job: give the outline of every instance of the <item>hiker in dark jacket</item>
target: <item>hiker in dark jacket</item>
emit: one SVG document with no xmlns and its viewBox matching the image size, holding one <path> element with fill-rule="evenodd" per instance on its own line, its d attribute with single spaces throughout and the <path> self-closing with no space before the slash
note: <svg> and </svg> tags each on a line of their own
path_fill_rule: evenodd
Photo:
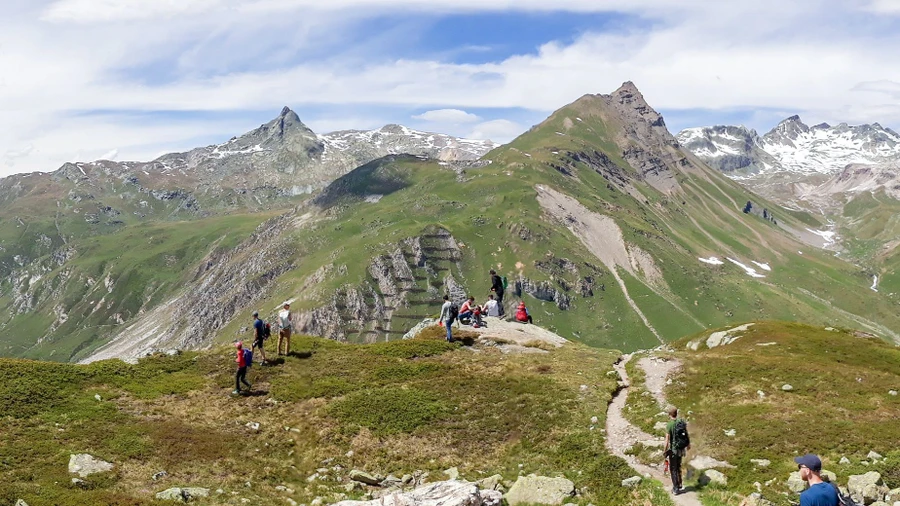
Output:
<svg viewBox="0 0 900 506">
<path fill-rule="evenodd" d="M 261 358 L 262 358 L 261 365 L 266 365 L 267 363 L 266 356 L 264 350 L 264 343 L 265 337 L 264 333 L 265 329 L 265 322 L 259 318 L 259 313 L 255 310 L 252 314 L 254 319 L 253 328 L 254 339 L 252 343 L 251 349 L 255 352 L 258 347 Z"/>
<path fill-rule="evenodd" d="M 248 391 L 252 390 L 252 386 L 246 379 L 247 365 L 243 347 L 243 343 L 239 341 L 235 345 L 237 352 L 236 360 L 235 361 L 237 365 L 237 370 L 235 379 L 236 383 L 235 384 L 236 386 L 233 392 L 234 395 L 239 395 L 241 392 L 241 385 L 242 383 L 247 386 Z"/>
<path fill-rule="evenodd" d="M 503 303 L 504 289 L 502 279 L 496 272 L 496 271 L 492 269 L 489 271 L 491 279 L 491 292 L 494 294 L 500 309 L 500 313 L 502 316 L 505 312 L 503 308 Z"/>
<path fill-rule="evenodd" d="M 682 419 L 678 418 L 678 409 L 671 405 L 667 410 L 671 420 L 667 423 L 665 446 L 665 454 L 668 460 L 673 488 L 673 492 L 676 496 L 684 491 L 681 472 L 682 459 L 690 448 L 690 439 L 687 430 L 687 423 Z"/>
</svg>

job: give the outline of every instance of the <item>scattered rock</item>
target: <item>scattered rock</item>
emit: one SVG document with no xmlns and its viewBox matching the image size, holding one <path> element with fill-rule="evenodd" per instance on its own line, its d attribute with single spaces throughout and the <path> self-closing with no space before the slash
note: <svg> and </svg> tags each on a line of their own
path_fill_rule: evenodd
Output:
<svg viewBox="0 0 900 506">
<path fill-rule="evenodd" d="M 349 477 L 351 480 L 363 483 L 374 486 L 379 486 L 383 478 L 379 476 L 370 474 L 363 471 L 356 470 L 352 470 L 349 475 Z"/>
<path fill-rule="evenodd" d="M 829 483 L 837 483 L 837 476 L 834 472 L 827 470 L 822 470 L 820 474 L 822 476 L 823 480 Z"/>
<path fill-rule="evenodd" d="M 623 487 L 632 488 L 636 487 L 642 481 L 642 477 L 637 475 L 626 479 L 622 480 L 621 484 Z"/>
<path fill-rule="evenodd" d="M 900 488 L 896 488 L 891 490 L 887 493 L 885 498 L 887 502 L 891 503 L 900 502 Z"/>
<path fill-rule="evenodd" d="M 758 467 L 765 468 L 769 467 L 771 464 L 770 460 L 766 459 L 751 459 L 750 462 Z"/>
<path fill-rule="evenodd" d="M 15 504 L 14 506 L 29 506 L 24 500 L 20 499 L 18 499 Z"/>
<path fill-rule="evenodd" d="M 734 468 L 736 467 L 725 461 L 720 461 L 708 456 L 697 456 L 688 463 L 689 470 L 700 472 L 708 469 L 721 468 Z"/>
<path fill-rule="evenodd" d="M 880 460 L 884 458 L 882 455 L 874 451 L 870 451 L 867 455 L 866 459 L 873 460 Z"/>
<path fill-rule="evenodd" d="M 156 500 L 162 500 L 173 501 L 186 503 L 199 498 L 204 498 L 209 496 L 209 489 L 197 487 L 187 487 L 183 488 L 175 487 L 163 491 L 156 494 Z"/>
<path fill-rule="evenodd" d="M 354 452 L 353 450 L 349 450 L 345 455 L 345 457 L 350 458 L 351 458 L 354 456 Z"/>
<path fill-rule="evenodd" d="M 766 395 L 762 390 L 758 390 L 757 393 L 759 399 L 763 399 L 767 396 Z"/>
<path fill-rule="evenodd" d="M 94 397 L 98 402 L 102 401 L 102 397 L 98 394 L 95 394 Z"/>
<path fill-rule="evenodd" d="M 72 478 L 71 481 L 72 485 L 77 487 L 82 488 L 86 487 L 87 483 L 83 480 L 78 478 Z"/>
<path fill-rule="evenodd" d="M 896 396 L 898 395 L 898 391 L 894 390 L 891 390 L 887 393 L 892 396 Z"/>
<path fill-rule="evenodd" d="M 156 473 L 155 472 L 152 476 L 152 481 L 157 481 L 169 475 L 166 471 L 160 471 Z"/>
<path fill-rule="evenodd" d="M 399 487 L 403 484 L 402 480 L 392 475 L 388 475 L 381 483 L 380 485 L 385 488 Z"/>
<path fill-rule="evenodd" d="M 359 482 L 353 481 L 351 481 L 346 484 L 345 484 L 343 488 L 346 492 L 351 493 L 357 490 L 363 489 L 363 485 Z"/>
<path fill-rule="evenodd" d="M 847 457 L 843 456 L 842 456 L 839 462 L 839 463 L 843 465 L 850 464 L 851 462 Z"/>
<path fill-rule="evenodd" d="M 698 481 L 701 485 L 705 486 L 711 484 L 716 485 L 727 486 L 727 478 L 724 474 L 719 471 L 709 469 L 703 471 Z"/>
<path fill-rule="evenodd" d="M 503 477 L 498 474 L 485 478 L 476 482 L 480 489 L 485 490 L 493 490 L 503 492 L 507 491 L 503 484 Z"/>
<path fill-rule="evenodd" d="M 68 469 L 69 473 L 77 474 L 83 478 L 96 473 L 106 472 L 112 470 L 114 466 L 113 464 L 96 458 L 88 454 L 71 454 Z"/>
<path fill-rule="evenodd" d="M 260 431 L 260 424 L 257 422 L 249 422 L 245 424 L 246 427 L 252 431 L 252 432 L 257 433 Z"/>
<path fill-rule="evenodd" d="M 595 424 L 599 423 L 599 420 L 597 416 L 592 416 L 590 420 L 591 424 L 597 425 Z"/>
<path fill-rule="evenodd" d="M 740 504 L 740 506 L 774 506 L 774 503 L 763 498 L 760 493 L 754 493 L 744 499 Z"/>
<path fill-rule="evenodd" d="M 443 471 L 443 473 L 447 476 L 450 481 L 454 481 L 458 479 L 459 477 L 459 472 L 457 467 L 453 467 Z"/>
<path fill-rule="evenodd" d="M 794 493 L 800 493 L 804 491 L 808 487 L 808 483 L 801 478 L 799 471 L 796 471 L 791 473 L 787 481 L 787 486 L 790 491 Z"/>
<path fill-rule="evenodd" d="M 736 435 L 736 430 L 734 429 L 728 429 L 723 431 L 726 436 L 729 437 L 735 437 Z"/>
<path fill-rule="evenodd" d="M 876 501 L 881 500 L 890 490 L 884 485 L 880 473 L 874 471 L 870 471 L 862 475 L 852 475 L 848 478 L 847 487 L 851 496 L 855 501 L 869 505 Z"/>
<path fill-rule="evenodd" d="M 786 392 L 795 390 L 794 389 L 794 387 L 792 385 L 788 384 L 784 384 L 782 387 L 782 390 Z"/>
<path fill-rule="evenodd" d="M 283 485 L 275 486 L 275 490 L 280 492 L 284 492 L 289 494 L 293 494 L 294 490 Z"/>
<path fill-rule="evenodd" d="M 657 431 L 665 431 L 667 427 L 667 423 L 662 421 L 654 423 L 654 430 Z"/>
<path fill-rule="evenodd" d="M 710 335 L 706 342 L 707 347 L 711 349 L 716 347 L 731 344 L 742 336 L 733 334 L 734 333 L 747 331 L 746 330 L 754 324 L 750 323 L 724 331 L 715 332 Z"/>
<path fill-rule="evenodd" d="M 443 481 L 424 485 L 410 492 L 399 492 L 370 501 L 341 501 L 332 506 L 407 506 L 411 505 L 422 506 L 500 506 L 502 499 L 502 493 L 491 490 L 480 490 L 476 484 L 462 481 Z M 319 506 L 314 503 L 310 506 Z"/>
<path fill-rule="evenodd" d="M 573 482 L 565 478 L 553 478 L 538 476 L 532 474 L 527 476 L 518 478 L 505 496 L 509 505 L 526 504 L 561 505 L 565 499 L 574 495 L 575 489 Z"/>
</svg>

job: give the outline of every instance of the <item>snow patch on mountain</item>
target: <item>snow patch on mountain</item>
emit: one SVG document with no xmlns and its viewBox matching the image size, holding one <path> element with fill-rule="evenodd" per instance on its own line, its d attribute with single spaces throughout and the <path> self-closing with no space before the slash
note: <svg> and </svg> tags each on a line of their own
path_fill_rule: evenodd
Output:
<svg viewBox="0 0 900 506">
<path fill-rule="evenodd" d="M 734 264 L 743 269 L 748 276 L 755 278 L 765 278 L 765 275 L 760 274 L 757 270 L 729 257 L 725 258 L 733 264 Z"/>
<path fill-rule="evenodd" d="M 724 263 L 716 257 L 711 257 L 709 258 L 699 258 L 699 261 L 712 265 L 723 265 Z"/>
</svg>

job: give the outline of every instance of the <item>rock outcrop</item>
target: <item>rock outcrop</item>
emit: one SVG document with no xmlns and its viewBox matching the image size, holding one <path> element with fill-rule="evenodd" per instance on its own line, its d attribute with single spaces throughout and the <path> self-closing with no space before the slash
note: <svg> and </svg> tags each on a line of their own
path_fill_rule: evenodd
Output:
<svg viewBox="0 0 900 506">
<path fill-rule="evenodd" d="M 410 492 L 395 492 L 370 501 L 355 501 L 347 500 L 336 503 L 332 506 L 500 506 L 502 499 L 502 494 L 494 490 L 480 490 L 476 484 L 462 481 L 445 481 L 423 485 Z"/>
<path fill-rule="evenodd" d="M 93 474 L 111 471 L 115 465 L 97 458 L 89 454 L 71 454 L 68 466 L 68 473 L 76 474 L 82 478 L 86 477 Z"/>
<path fill-rule="evenodd" d="M 533 475 L 520 476 L 504 497 L 510 506 L 520 504 L 560 505 L 575 494 L 574 483 L 564 477 L 554 478 Z"/>
</svg>

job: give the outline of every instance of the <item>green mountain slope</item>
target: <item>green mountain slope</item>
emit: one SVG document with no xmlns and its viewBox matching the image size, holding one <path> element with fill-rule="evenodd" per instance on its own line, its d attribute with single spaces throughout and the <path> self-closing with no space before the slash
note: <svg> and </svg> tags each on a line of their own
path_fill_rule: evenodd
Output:
<svg viewBox="0 0 900 506">
<path fill-rule="evenodd" d="M 424 318 L 435 315 L 444 292 L 460 300 L 470 293 L 482 301 L 488 294 L 487 269 L 494 268 L 509 278 L 508 305 L 525 299 L 540 324 L 589 345 L 634 350 L 735 321 L 769 318 L 858 327 L 894 340 L 900 327 L 896 302 L 870 290 L 870 272 L 808 245 L 810 220 L 757 197 L 682 150 L 661 119 L 631 83 L 609 95 L 588 95 L 565 107 L 506 146 L 495 149 L 478 162 L 445 163 L 402 154 L 379 159 L 338 178 L 313 199 L 260 225 L 239 245 L 231 242 L 256 225 L 249 216 L 243 228 L 230 226 L 227 217 L 199 242 L 225 236 L 228 247 L 195 248 L 180 267 L 180 285 L 174 284 L 107 331 L 92 333 L 90 347 L 77 347 L 78 336 L 63 344 L 61 334 L 48 335 L 28 350 L 29 356 L 74 359 L 134 356 L 163 347 L 202 347 L 246 336 L 250 310 L 259 309 L 269 318 L 284 300 L 291 300 L 302 332 L 358 343 L 398 338 Z M 54 314 L 45 310 L 45 321 L 21 330 L 20 346 L 6 353 L 22 355 L 22 346 L 45 334 Z M 138 283 L 133 291 L 145 293 L 147 287 Z M 109 337 L 112 343 L 92 352 Z"/>
</svg>

